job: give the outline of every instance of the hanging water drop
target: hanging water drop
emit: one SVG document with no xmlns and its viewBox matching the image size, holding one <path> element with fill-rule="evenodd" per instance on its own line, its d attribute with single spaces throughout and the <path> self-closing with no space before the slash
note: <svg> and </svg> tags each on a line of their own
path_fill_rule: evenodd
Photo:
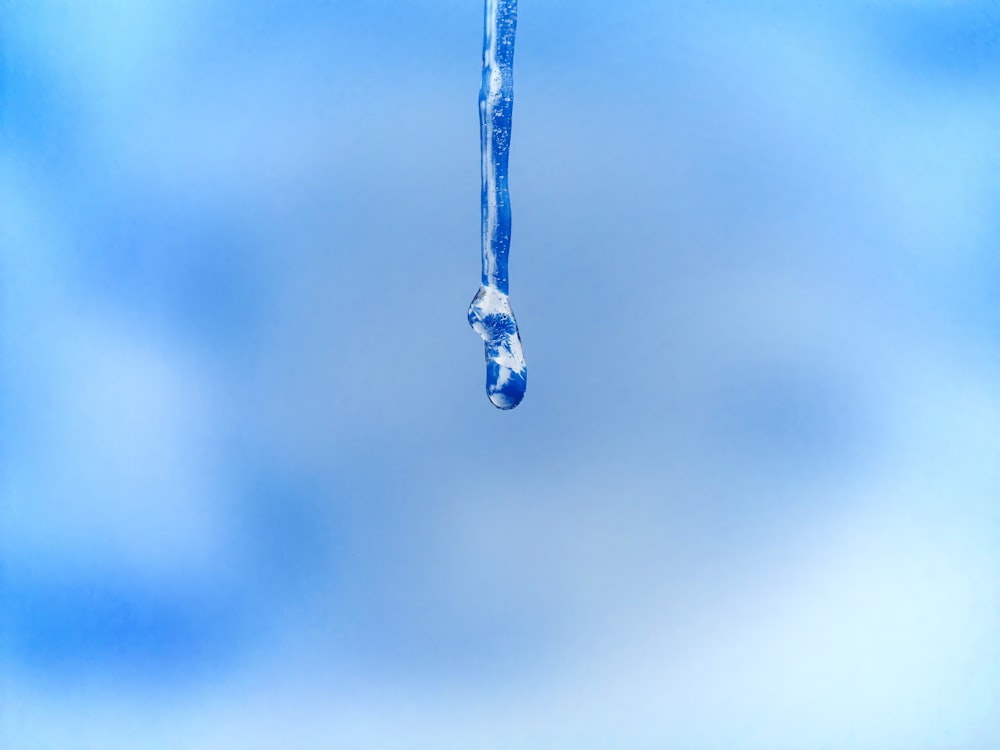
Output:
<svg viewBox="0 0 1000 750">
<path fill-rule="evenodd" d="M 516 0 L 486 0 L 482 87 L 479 99 L 482 166 L 482 284 L 470 306 L 468 316 L 471 325 L 484 341 L 486 364 L 486 389 L 491 402 L 500 409 L 511 409 L 519 404 L 525 393 L 527 372 L 517 325 L 509 301 L 508 259 L 511 229 L 511 217 L 507 179 L 513 100 L 513 59 L 516 24 Z"/>
</svg>

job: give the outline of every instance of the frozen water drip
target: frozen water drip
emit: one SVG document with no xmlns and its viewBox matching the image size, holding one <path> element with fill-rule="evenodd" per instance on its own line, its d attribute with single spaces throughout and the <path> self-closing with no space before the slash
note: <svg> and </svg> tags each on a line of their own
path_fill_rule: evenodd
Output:
<svg viewBox="0 0 1000 750">
<path fill-rule="evenodd" d="M 517 326 L 509 301 L 508 261 L 511 230 L 511 216 L 507 176 L 513 101 L 513 59 L 516 24 L 516 0 L 486 0 L 482 87 L 479 100 L 482 167 L 482 284 L 470 306 L 468 316 L 471 325 L 484 341 L 486 364 L 486 389 L 491 402 L 500 409 L 511 409 L 519 404 L 525 393 L 527 371 Z"/>
</svg>

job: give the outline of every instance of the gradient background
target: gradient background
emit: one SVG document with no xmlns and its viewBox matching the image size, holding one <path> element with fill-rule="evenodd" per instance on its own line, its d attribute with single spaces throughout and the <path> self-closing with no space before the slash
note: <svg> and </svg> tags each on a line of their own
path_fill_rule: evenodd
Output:
<svg viewBox="0 0 1000 750">
<path fill-rule="evenodd" d="M 531 373 L 526 401 L 513 413 L 496 412 L 485 399 L 482 345 L 465 320 L 479 277 L 478 92 L 483 9 L 477 0 L 347 0 L 319 3 L 0 0 L 0 471 L 0 746 L 5 750 L 261 749 L 537 750 L 997 750 L 1000 737 L 1000 7 L 994 2 L 697 2 L 521 0 L 511 178 L 514 219 L 510 285 Z"/>
</svg>

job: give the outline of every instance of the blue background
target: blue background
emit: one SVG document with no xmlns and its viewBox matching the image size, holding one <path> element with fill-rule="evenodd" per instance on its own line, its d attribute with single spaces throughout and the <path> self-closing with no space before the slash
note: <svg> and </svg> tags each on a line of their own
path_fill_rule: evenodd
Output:
<svg viewBox="0 0 1000 750">
<path fill-rule="evenodd" d="M 515 66 L 511 292 L 532 377 L 525 402 L 511 414 L 494 411 L 484 395 L 482 345 L 464 318 L 479 281 L 479 90 L 483 9 L 475 0 L 279 2 L 2 2 L 0 11 L 0 747 L 15 750 L 286 748 L 741 750 L 998 748 L 1000 737 L 1000 9 L 994 2 L 521 2 Z"/>
</svg>

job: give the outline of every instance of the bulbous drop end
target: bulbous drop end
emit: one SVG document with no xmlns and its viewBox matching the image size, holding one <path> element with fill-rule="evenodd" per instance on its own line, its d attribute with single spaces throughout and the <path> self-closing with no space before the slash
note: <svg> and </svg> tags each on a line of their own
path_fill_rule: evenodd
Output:
<svg viewBox="0 0 1000 750">
<path fill-rule="evenodd" d="M 525 392 L 527 371 L 516 322 L 507 296 L 494 287 L 482 286 L 470 306 L 468 317 L 470 324 L 483 340 L 485 347 L 487 393 L 493 405 L 500 409 L 507 410 L 516 407 L 522 400 Z"/>
<path fill-rule="evenodd" d="M 504 410 L 512 409 L 520 403 L 524 396 L 526 389 L 526 371 L 519 372 L 504 366 L 493 360 L 487 360 L 486 388 L 488 396 L 492 404 L 499 409 Z"/>
</svg>

